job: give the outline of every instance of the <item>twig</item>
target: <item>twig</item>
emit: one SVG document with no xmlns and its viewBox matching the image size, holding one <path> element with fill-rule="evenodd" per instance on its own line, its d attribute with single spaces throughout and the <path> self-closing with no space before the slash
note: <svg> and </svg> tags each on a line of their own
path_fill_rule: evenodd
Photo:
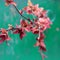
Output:
<svg viewBox="0 0 60 60">
<path fill-rule="evenodd" d="M 30 22 L 31 20 L 27 18 L 20 13 L 18 9 L 15 5 L 12 6 L 14 6 L 16 10 L 20 15 L 21 16 Z"/>
<path fill-rule="evenodd" d="M 11 29 L 6 29 L 6 31 L 12 31 L 17 29 L 19 28 L 14 28 L 14 27 Z M 1 28 L 0 30 L 0 34 L 2 32 Z"/>
</svg>

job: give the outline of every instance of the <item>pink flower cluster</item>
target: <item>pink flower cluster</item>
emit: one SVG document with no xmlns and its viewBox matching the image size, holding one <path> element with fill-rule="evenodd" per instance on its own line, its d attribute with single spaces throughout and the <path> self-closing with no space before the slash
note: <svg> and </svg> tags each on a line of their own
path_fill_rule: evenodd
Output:
<svg viewBox="0 0 60 60">
<path fill-rule="evenodd" d="M 30 4 L 22 9 L 28 13 L 28 14 L 32 14 L 36 16 L 38 18 L 34 19 L 34 21 L 32 25 L 31 23 L 32 28 L 31 26 L 30 31 L 31 31 L 35 34 L 39 34 L 38 39 L 37 37 L 37 41 L 35 45 L 35 46 L 39 46 L 40 48 L 40 50 L 46 51 L 46 48 L 44 42 L 44 33 L 43 32 L 48 28 L 50 28 L 50 24 L 52 24 L 52 23 L 49 18 L 49 17 L 46 16 L 47 11 L 45 10 L 41 7 L 39 9 L 39 5 L 38 4 L 34 5 L 30 2 Z M 40 29 L 39 30 L 39 28 L 40 28 Z"/>
<path fill-rule="evenodd" d="M 13 26 L 9 26 L 9 30 L 1 29 L 0 38 L 0 43 L 2 43 L 2 42 L 10 40 L 10 37 L 8 35 L 8 31 L 10 31 L 10 29 L 13 33 L 14 34 L 19 34 L 20 38 L 23 39 L 21 38 L 25 37 L 27 31 L 28 32 L 32 32 L 34 34 L 38 34 L 38 37 L 36 39 L 37 41 L 35 45 L 33 46 L 39 46 L 40 50 L 42 51 L 46 51 L 46 47 L 44 43 L 44 37 L 45 39 L 44 32 L 47 28 L 50 28 L 50 26 L 52 23 L 49 18 L 50 17 L 46 16 L 47 11 L 45 10 L 43 9 L 45 8 L 40 7 L 40 9 L 38 4 L 34 5 L 29 1 L 28 4 L 28 6 L 24 7 L 22 10 L 18 11 L 18 9 L 16 7 L 16 3 L 12 0 L 5 0 L 8 5 L 10 4 L 14 5 L 16 9 L 23 18 L 23 14 L 22 16 L 23 12 L 25 12 L 32 15 L 36 16 L 37 17 L 33 19 L 35 20 L 32 19 L 31 21 L 29 17 L 30 22 L 29 20 L 28 22 L 28 19 L 21 19 L 20 21 L 20 25 L 18 25 L 14 28 Z M 42 58 L 44 56 L 43 54 Z M 25 32 L 25 31 L 26 31 L 26 32 Z"/>
</svg>

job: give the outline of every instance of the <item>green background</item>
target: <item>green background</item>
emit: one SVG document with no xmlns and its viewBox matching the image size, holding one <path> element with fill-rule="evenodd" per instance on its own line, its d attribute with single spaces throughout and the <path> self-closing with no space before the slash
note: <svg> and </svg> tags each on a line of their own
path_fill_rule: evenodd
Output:
<svg viewBox="0 0 60 60">
<path fill-rule="evenodd" d="M 33 33 L 27 33 L 26 37 L 24 37 L 22 41 L 20 39 L 17 33 L 16 35 L 11 33 L 10 31 L 9 34 L 9 35 L 12 39 L 8 42 L 10 45 L 11 46 L 7 46 L 5 42 L 2 44 L 0 44 L 0 60 L 41 60 L 41 56 L 39 52 L 38 47 L 36 47 L 32 46 L 36 43 L 36 39 L 34 39 L 38 36 L 31 34 Z M 50 18 L 53 23 L 51 26 L 51 28 L 45 31 L 45 37 L 46 35 L 45 42 L 47 50 L 45 53 L 45 54 L 49 57 L 44 59 L 47 60 L 60 60 L 60 1 L 58 0 L 33 0 L 31 1 L 35 4 L 39 4 L 39 6 L 44 7 L 44 9 L 48 10 L 50 12 L 48 14 Z M 11 6 L 6 7 L 5 4 L 4 0 L 0 0 L 0 28 L 3 28 L 7 29 L 8 28 L 8 24 L 12 24 L 14 27 L 16 24 L 20 24 L 20 19 L 21 17 L 20 16 L 14 8 L 15 7 Z M 18 9 L 22 9 L 23 7 L 27 5 L 27 0 L 15 0 L 15 1 L 17 4 Z M 29 17 L 28 15 L 27 17 Z"/>
</svg>

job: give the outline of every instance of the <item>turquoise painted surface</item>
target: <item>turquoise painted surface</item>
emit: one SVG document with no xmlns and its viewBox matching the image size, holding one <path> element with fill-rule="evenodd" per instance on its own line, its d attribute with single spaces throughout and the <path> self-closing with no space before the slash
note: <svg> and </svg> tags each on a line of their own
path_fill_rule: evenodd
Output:
<svg viewBox="0 0 60 60">
<path fill-rule="evenodd" d="M 35 45 L 36 40 L 35 39 L 36 35 L 34 35 L 31 33 L 27 33 L 26 37 L 24 37 L 22 41 L 20 40 L 18 35 L 15 35 L 9 32 L 9 35 L 12 39 L 8 42 L 10 45 L 11 46 L 7 46 L 5 42 L 4 43 L 0 45 L 0 60 L 41 60 L 41 56 L 38 50 L 38 47 L 33 47 L 34 43 Z M 45 9 L 49 11 L 48 16 L 49 14 L 49 16 L 53 22 L 53 24 L 50 29 L 49 28 L 46 32 L 45 30 L 46 39 L 45 37 L 45 43 L 47 48 L 47 52 L 45 54 L 49 57 L 44 59 L 47 60 L 60 60 L 60 30 L 58 30 L 57 32 L 56 28 L 59 28 L 60 29 L 60 1 L 58 0 L 33 0 L 31 1 L 35 4 L 37 4 L 38 2 L 39 6 L 46 8 Z M 14 26 L 17 24 L 21 23 L 19 22 L 21 17 L 19 15 L 14 8 L 14 7 L 11 6 L 7 7 L 5 5 L 4 0 L 0 0 L 0 28 L 6 28 L 7 29 L 8 28 L 8 24 L 12 24 Z M 20 10 L 21 9 L 25 6 L 27 5 L 27 0 L 14 0 L 17 2 L 17 6 Z"/>
</svg>

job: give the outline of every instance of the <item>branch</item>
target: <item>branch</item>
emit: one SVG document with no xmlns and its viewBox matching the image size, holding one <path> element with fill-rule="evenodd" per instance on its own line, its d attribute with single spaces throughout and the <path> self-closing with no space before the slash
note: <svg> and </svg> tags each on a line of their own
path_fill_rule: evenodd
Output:
<svg viewBox="0 0 60 60">
<path fill-rule="evenodd" d="M 17 29 L 19 28 L 14 28 L 13 26 L 10 30 L 9 28 L 7 29 L 5 30 L 7 31 L 12 31 Z M 0 34 L 2 32 L 0 28 Z"/>
<path fill-rule="evenodd" d="M 20 13 L 18 9 L 15 5 L 13 5 L 18 13 L 20 14 L 20 16 L 24 18 L 30 22 L 31 20 L 27 18 Z"/>
</svg>

